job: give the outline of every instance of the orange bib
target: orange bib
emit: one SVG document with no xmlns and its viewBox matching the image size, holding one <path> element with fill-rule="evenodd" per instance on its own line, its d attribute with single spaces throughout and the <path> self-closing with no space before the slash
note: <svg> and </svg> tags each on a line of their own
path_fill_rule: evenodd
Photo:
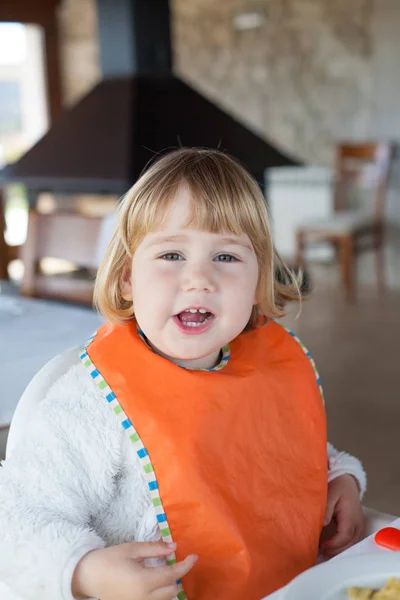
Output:
<svg viewBox="0 0 400 600">
<path fill-rule="evenodd" d="M 199 559 L 192 571 L 183 579 L 179 599 L 200 600 L 258 600 L 285 584 L 299 573 L 315 564 L 326 503 L 327 487 L 327 458 L 325 414 L 315 371 L 303 348 L 287 331 L 273 321 L 262 328 L 243 333 L 232 342 L 230 359 L 223 369 L 213 372 L 186 370 L 155 354 L 139 337 L 135 321 L 119 325 L 103 324 L 81 357 L 129 436 L 142 463 L 163 540 L 178 542 L 176 557 L 179 561 L 188 554 L 197 554 Z"/>
</svg>

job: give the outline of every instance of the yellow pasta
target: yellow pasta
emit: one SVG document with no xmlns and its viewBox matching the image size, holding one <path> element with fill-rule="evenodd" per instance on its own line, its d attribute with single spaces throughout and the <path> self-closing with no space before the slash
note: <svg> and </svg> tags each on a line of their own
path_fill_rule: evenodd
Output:
<svg viewBox="0 0 400 600">
<path fill-rule="evenodd" d="M 391 578 L 383 588 L 379 589 L 366 588 L 358 587 L 353 587 L 348 590 L 348 596 L 353 600 L 400 600 L 400 579 Z"/>
</svg>

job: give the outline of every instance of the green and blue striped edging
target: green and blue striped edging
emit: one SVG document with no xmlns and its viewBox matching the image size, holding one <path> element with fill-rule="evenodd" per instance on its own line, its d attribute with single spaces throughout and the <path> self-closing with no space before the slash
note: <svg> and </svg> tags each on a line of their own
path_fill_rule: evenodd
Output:
<svg viewBox="0 0 400 600">
<path fill-rule="evenodd" d="M 299 345 L 309 360 L 312 366 L 317 382 L 319 389 L 323 401 L 324 403 L 324 395 L 320 376 L 316 367 L 315 361 L 313 359 L 309 351 L 298 337 L 290 330 L 282 325 L 281 325 Z"/>
</svg>

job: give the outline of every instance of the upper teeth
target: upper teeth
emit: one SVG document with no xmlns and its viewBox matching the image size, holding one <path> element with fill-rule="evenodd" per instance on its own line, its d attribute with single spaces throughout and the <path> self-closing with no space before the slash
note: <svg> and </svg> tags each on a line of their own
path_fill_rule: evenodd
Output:
<svg viewBox="0 0 400 600">
<path fill-rule="evenodd" d="M 198 309 L 194 308 L 191 308 L 184 311 L 185 312 L 195 313 L 199 312 L 203 314 L 207 313 L 207 310 L 202 308 Z"/>
</svg>

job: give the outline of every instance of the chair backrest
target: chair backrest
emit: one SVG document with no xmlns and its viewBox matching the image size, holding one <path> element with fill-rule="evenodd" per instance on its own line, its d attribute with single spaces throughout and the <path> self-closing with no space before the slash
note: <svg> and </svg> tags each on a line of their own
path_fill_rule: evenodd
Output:
<svg viewBox="0 0 400 600">
<path fill-rule="evenodd" d="M 21 290 L 24 295 L 54 298 L 88 304 L 92 304 L 95 273 L 98 266 L 98 241 L 101 235 L 104 217 L 90 217 L 71 212 L 56 212 L 48 214 L 42 214 L 32 208 L 29 212 L 29 217 L 27 238 L 21 253 L 24 264 L 24 275 Z M 88 275 L 77 277 L 72 273 L 68 273 L 62 276 L 51 277 L 41 274 L 39 267 L 40 261 L 45 258 L 54 258 L 68 261 L 77 267 L 91 270 Z"/>
<path fill-rule="evenodd" d="M 362 209 L 371 213 L 379 220 L 383 218 L 389 178 L 393 155 L 394 146 L 388 142 L 371 142 L 367 143 L 344 143 L 337 146 L 336 157 L 335 190 L 335 210 L 356 209 Z"/>
<path fill-rule="evenodd" d="M 19 401 L 11 423 L 7 441 L 6 454 L 6 458 L 9 458 L 20 440 L 24 439 L 25 434 L 29 426 L 32 417 L 39 403 L 43 400 L 51 386 L 54 382 L 67 372 L 70 367 L 79 363 L 79 347 L 75 347 L 57 356 L 44 365 L 40 371 L 35 375 L 25 390 Z"/>
</svg>

